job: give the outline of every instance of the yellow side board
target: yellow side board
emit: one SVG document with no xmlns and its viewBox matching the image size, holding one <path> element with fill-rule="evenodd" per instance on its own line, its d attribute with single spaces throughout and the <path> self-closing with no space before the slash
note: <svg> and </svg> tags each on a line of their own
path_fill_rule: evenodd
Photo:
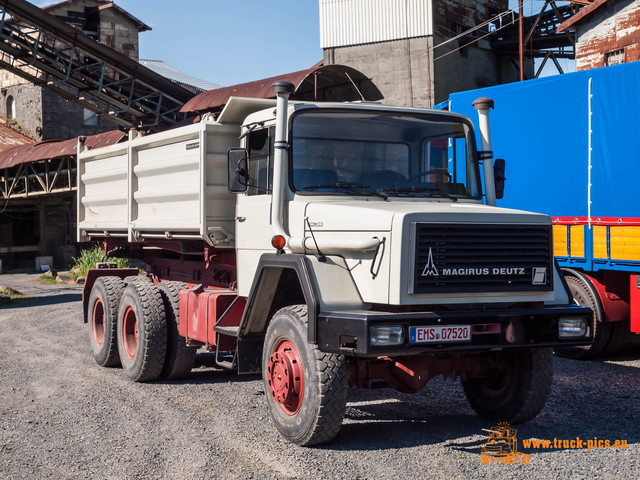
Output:
<svg viewBox="0 0 640 480">
<path fill-rule="evenodd" d="M 571 257 L 585 257 L 585 242 L 584 233 L 585 225 L 570 225 L 570 249 Z"/>
<path fill-rule="evenodd" d="M 631 226 L 613 225 L 609 227 L 609 241 L 610 257 L 607 256 L 607 226 L 594 226 L 594 258 L 603 259 L 609 258 L 613 260 L 640 260 L 640 226 Z"/>
<path fill-rule="evenodd" d="M 640 226 L 610 226 L 610 244 L 611 258 L 613 259 L 628 260 L 640 260 Z"/>
<path fill-rule="evenodd" d="M 603 259 L 607 259 L 607 226 L 593 226 L 593 254 L 594 258 Z"/>
<path fill-rule="evenodd" d="M 564 257 L 568 257 L 567 234 L 567 225 L 557 225 L 553 224 L 553 238 L 554 256 Z"/>
<path fill-rule="evenodd" d="M 627 260 L 640 261 L 640 226 L 633 226 L 613 225 L 609 226 L 593 225 L 593 258 L 598 259 Z M 553 225 L 553 243 L 555 256 L 576 258 L 585 256 L 585 225 Z M 610 258 L 608 255 L 607 244 L 607 235 L 609 235 Z M 569 241 L 567 241 L 567 228 L 569 228 Z"/>
</svg>

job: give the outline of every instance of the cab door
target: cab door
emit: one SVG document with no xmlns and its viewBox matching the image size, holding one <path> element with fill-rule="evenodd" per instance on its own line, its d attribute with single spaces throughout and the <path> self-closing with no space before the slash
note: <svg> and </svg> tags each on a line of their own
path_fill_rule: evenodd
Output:
<svg viewBox="0 0 640 480">
<path fill-rule="evenodd" d="M 270 219 L 273 177 L 273 145 L 274 127 L 258 127 L 251 131 L 246 140 L 246 146 L 248 154 L 248 163 L 249 179 L 246 193 L 237 195 L 235 225 L 236 239 L 238 288 L 240 296 L 248 296 L 251 285 L 260 256 L 267 252 L 275 252 L 270 242 L 273 235 Z"/>
</svg>

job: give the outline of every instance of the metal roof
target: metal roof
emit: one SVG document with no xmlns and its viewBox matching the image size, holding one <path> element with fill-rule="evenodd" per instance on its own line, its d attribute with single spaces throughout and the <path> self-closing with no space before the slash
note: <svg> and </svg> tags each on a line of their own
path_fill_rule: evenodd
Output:
<svg viewBox="0 0 640 480">
<path fill-rule="evenodd" d="M 18 145 L 31 144 L 35 143 L 35 141 L 8 127 L 2 123 L 0 123 L 0 151 L 3 151 Z"/>
<path fill-rule="evenodd" d="M 199 93 L 210 90 L 222 88 L 222 85 L 207 81 L 187 74 L 167 63 L 163 61 L 159 60 L 139 59 L 140 64 L 148 68 L 158 74 L 170 79 L 179 84 L 195 90 Z"/>
<path fill-rule="evenodd" d="M 259 80 L 212 90 L 202 93 L 188 101 L 182 108 L 180 112 L 200 112 L 210 110 L 219 110 L 227 103 L 230 97 L 276 98 L 271 88 L 272 83 L 278 80 L 285 80 L 293 83 L 296 88 L 291 98 L 301 100 L 337 101 L 338 102 L 362 100 L 363 96 L 365 100 L 372 101 L 381 100 L 383 96 L 373 82 L 362 73 L 353 68 L 341 65 L 324 65 L 320 62 L 308 69 Z"/>
<path fill-rule="evenodd" d="M 0 152 L 0 168 L 9 168 L 19 164 L 45 160 L 53 158 L 71 155 L 75 155 L 77 150 L 77 138 L 64 141 L 47 141 L 34 144 L 16 146 Z M 84 144 L 93 149 L 112 145 L 117 143 L 128 135 L 124 132 L 116 130 L 94 135 L 88 136 Z"/>
</svg>

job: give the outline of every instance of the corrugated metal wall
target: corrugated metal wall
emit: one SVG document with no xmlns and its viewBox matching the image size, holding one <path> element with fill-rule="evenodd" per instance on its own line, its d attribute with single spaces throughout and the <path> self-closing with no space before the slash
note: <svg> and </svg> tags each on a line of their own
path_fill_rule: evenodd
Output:
<svg viewBox="0 0 640 480">
<path fill-rule="evenodd" d="M 320 34 L 321 48 L 327 48 L 362 44 L 432 35 L 433 31 L 432 10 L 432 0 L 320 0 Z"/>
</svg>

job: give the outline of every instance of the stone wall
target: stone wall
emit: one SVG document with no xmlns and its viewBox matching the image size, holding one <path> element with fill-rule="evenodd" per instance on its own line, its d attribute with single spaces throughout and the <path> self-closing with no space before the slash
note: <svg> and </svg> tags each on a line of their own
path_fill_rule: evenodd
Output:
<svg viewBox="0 0 640 480">
<path fill-rule="evenodd" d="M 32 84 L 27 83 L 25 84 L 7 87 L 2 87 L 0 98 L 0 115 L 7 120 L 7 126 L 37 141 L 42 140 L 42 132 L 43 128 L 42 117 L 42 89 Z M 11 96 L 15 102 L 15 118 L 9 120 L 7 111 L 8 101 Z"/>
<path fill-rule="evenodd" d="M 324 64 L 346 65 L 354 68 L 373 80 L 384 97 L 384 102 L 388 104 L 423 107 L 432 106 L 432 75 L 429 58 L 430 46 L 432 41 L 431 37 L 422 37 L 346 47 L 324 49 Z"/>
<path fill-rule="evenodd" d="M 46 140 L 57 139 L 64 140 L 76 137 L 82 135 L 91 135 L 111 130 L 118 129 L 117 124 L 99 117 L 98 125 L 84 125 L 84 108 L 72 102 L 61 97 L 50 91 L 44 90 L 42 92 L 43 113 L 42 140 Z"/>
</svg>

